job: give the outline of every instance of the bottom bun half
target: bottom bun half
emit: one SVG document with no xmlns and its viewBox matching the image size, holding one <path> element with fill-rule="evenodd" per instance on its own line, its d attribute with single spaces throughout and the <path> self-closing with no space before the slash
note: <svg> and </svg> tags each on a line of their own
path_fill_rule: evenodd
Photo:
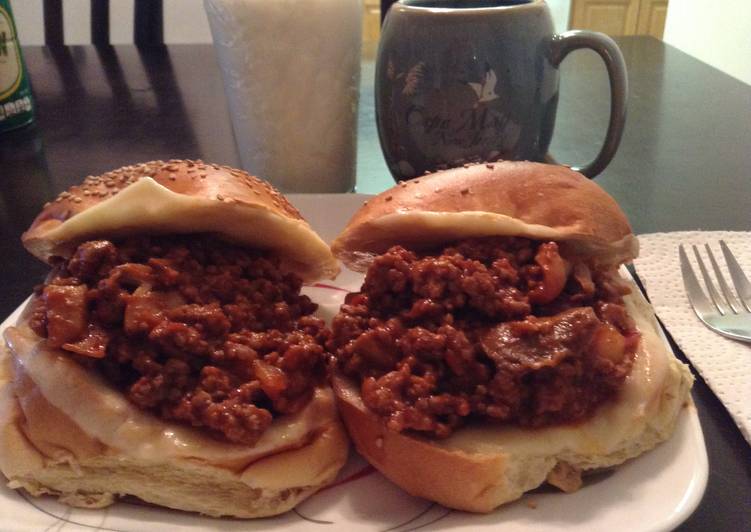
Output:
<svg viewBox="0 0 751 532">
<path fill-rule="evenodd" d="M 285 512 L 332 481 L 346 461 L 349 442 L 339 421 L 331 389 L 319 389 L 303 412 L 288 419 L 279 417 L 254 447 L 248 447 L 214 440 L 194 429 L 167 423 L 139 411 L 120 394 L 61 354 L 47 349 L 22 326 L 6 332 L 9 348 L 0 360 L 0 469 L 13 489 L 23 488 L 33 495 L 51 494 L 72 507 L 104 508 L 124 496 L 133 496 L 152 504 L 218 517 L 227 516 L 246 518 L 270 516 Z"/>
<path fill-rule="evenodd" d="M 642 337 L 633 368 L 615 401 L 600 408 L 594 418 L 580 424 L 534 429 L 484 424 L 470 424 L 458 430 L 447 439 L 437 440 L 388 430 L 383 422 L 363 404 L 357 384 L 339 374 L 333 382 L 341 414 L 357 450 L 385 476 L 412 495 L 426 498 L 451 508 L 474 512 L 489 512 L 502 504 L 518 499 L 526 492 L 547 482 L 566 491 L 574 491 L 580 486 L 582 473 L 616 466 L 653 448 L 673 434 L 680 411 L 688 407 L 693 408 L 690 397 L 693 378 L 688 368 L 673 356 L 660 334 L 653 312 L 634 285 L 631 294 L 624 298 L 629 312 L 636 322 Z"/>
</svg>

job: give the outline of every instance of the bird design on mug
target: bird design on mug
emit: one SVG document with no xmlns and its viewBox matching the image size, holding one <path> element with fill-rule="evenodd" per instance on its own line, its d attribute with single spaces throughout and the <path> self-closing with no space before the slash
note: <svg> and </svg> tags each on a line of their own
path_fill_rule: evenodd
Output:
<svg viewBox="0 0 751 532">
<path fill-rule="evenodd" d="M 495 71 L 486 64 L 486 67 L 484 80 L 479 83 L 472 82 L 468 82 L 468 84 L 475 92 L 478 98 L 477 104 L 489 102 L 499 98 L 499 96 L 495 91 L 495 89 L 498 79 Z"/>
</svg>

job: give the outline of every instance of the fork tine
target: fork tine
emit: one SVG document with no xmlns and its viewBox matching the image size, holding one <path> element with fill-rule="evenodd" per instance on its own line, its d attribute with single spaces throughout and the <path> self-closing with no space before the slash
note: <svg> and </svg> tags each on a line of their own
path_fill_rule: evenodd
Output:
<svg viewBox="0 0 751 532">
<path fill-rule="evenodd" d="M 723 275 L 715 259 L 712 251 L 709 245 L 705 243 L 705 248 L 721 290 L 731 310 L 736 314 L 744 309 L 735 297 L 727 284 Z"/>
<path fill-rule="evenodd" d="M 703 291 L 695 275 L 687 256 L 683 245 L 679 245 L 679 254 L 682 276 L 688 299 L 698 316 L 703 320 L 705 315 L 715 313 L 714 307 Z"/>
<path fill-rule="evenodd" d="M 720 239 L 720 246 L 726 261 L 730 275 L 739 297 L 748 311 L 751 312 L 751 284 L 745 275 L 732 252 L 724 241 Z"/>
<path fill-rule="evenodd" d="M 693 250 L 702 275 L 704 281 L 711 298 L 721 315 L 725 315 L 729 310 L 727 304 L 722 300 L 713 283 L 711 278 L 698 251 L 697 246 L 693 245 Z"/>
</svg>

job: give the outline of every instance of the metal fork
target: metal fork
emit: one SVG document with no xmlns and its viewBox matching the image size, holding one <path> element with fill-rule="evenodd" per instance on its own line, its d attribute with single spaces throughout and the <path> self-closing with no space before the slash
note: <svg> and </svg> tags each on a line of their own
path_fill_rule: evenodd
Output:
<svg viewBox="0 0 751 532">
<path fill-rule="evenodd" d="M 740 341 L 751 342 L 751 284 L 725 242 L 721 240 L 720 245 L 734 286 L 737 292 L 737 298 L 728 286 L 708 244 L 705 244 L 705 249 L 720 288 L 721 293 L 717 291 L 696 245 L 692 247 L 709 296 L 704 293 L 689 261 L 683 245 L 679 245 L 679 254 L 684 284 L 689 301 L 700 320 L 709 328 L 720 334 Z"/>
</svg>

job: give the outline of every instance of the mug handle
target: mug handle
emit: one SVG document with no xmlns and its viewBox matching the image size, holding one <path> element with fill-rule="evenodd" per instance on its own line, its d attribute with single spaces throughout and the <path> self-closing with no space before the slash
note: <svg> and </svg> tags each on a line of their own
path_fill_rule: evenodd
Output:
<svg viewBox="0 0 751 532">
<path fill-rule="evenodd" d="M 605 140 L 599 152 L 593 161 L 582 167 L 572 167 L 572 169 L 581 173 L 590 178 L 594 177 L 604 170 L 615 154 L 621 139 L 625 123 L 628 92 L 628 84 L 625 63 L 621 52 L 613 39 L 602 33 L 583 30 L 572 30 L 552 37 L 550 62 L 557 68 L 569 53 L 577 49 L 586 48 L 592 49 L 603 59 L 609 75 L 611 98 L 610 118 Z M 548 153 L 545 161 L 557 164 L 554 158 Z"/>
</svg>

